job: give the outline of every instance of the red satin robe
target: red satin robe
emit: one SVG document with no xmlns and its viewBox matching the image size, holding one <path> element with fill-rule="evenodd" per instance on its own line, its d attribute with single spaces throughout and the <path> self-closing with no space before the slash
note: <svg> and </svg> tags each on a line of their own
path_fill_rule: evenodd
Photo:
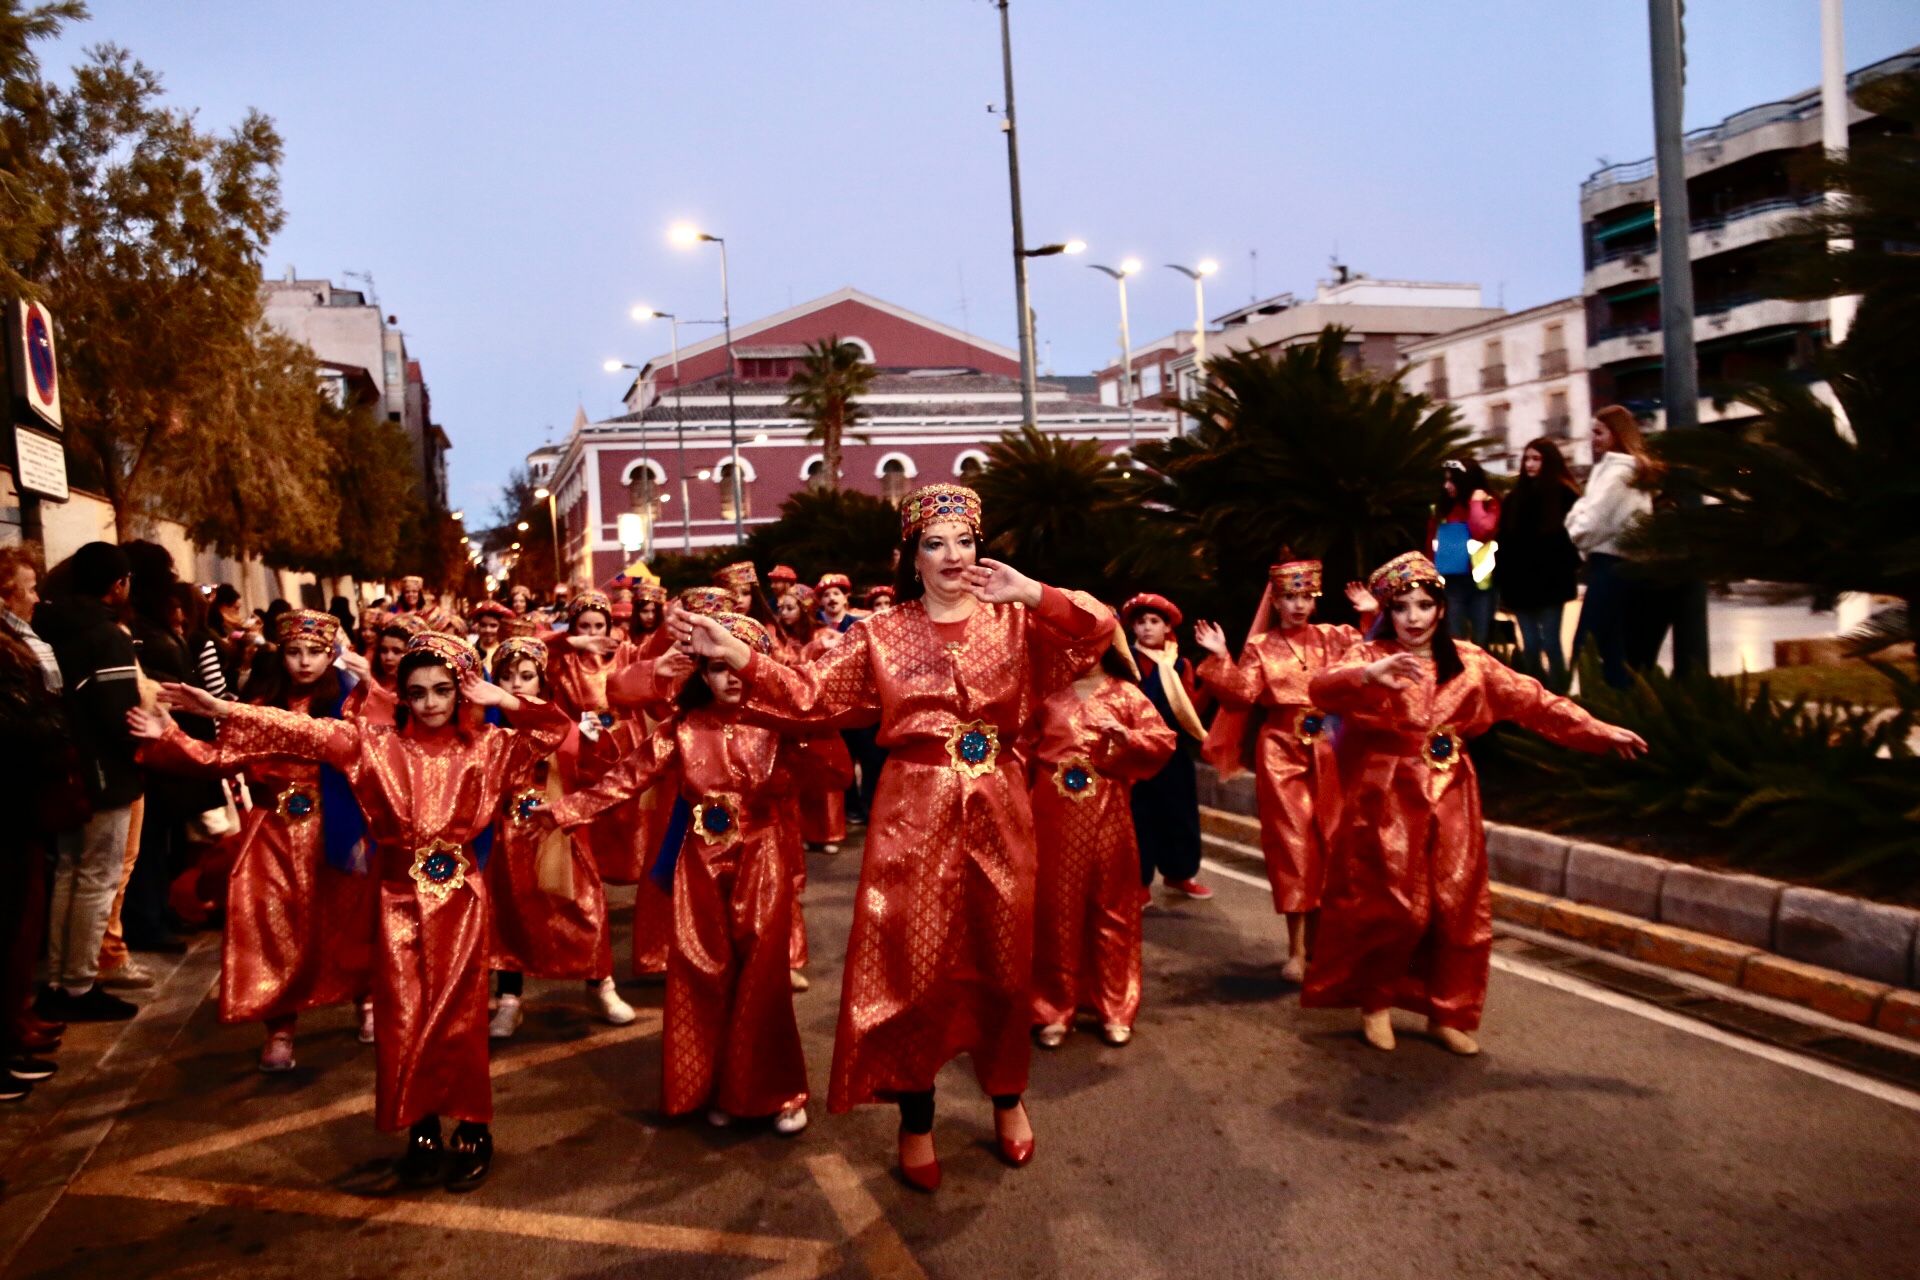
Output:
<svg viewBox="0 0 1920 1280">
<path fill-rule="evenodd" d="M 1362 643 L 1339 665 L 1314 677 L 1309 688 L 1315 704 L 1342 715 L 1343 817 L 1302 998 L 1306 1007 L 1404 1008 L 1465 1032 L 1480 1024 L 1489 974 L 1492 932 L 1487 863 L 1477 778 L 1463 743 L 1508 719 L 1563 746 L 1598 753 L 1610 748 L 1604 725 L 1581 708 L 1463 640 L 1455 642 L 1466 669 L 1438 688 L 1429 662 L 1419 683 L 1399 692 L 1364 682 L 1364 665 L 1402 650 L 1394 641 Z"/>
<path fill-rule="evenodd" d="M 542 838 L 520 808 L 523 799 L 556 800 L 570 780 L 562 762 L 569 757 L 567 742 L 558 751 L 509 781 L 507 802 L 495 824 L 495 846 L 486 869 L 491 910 L 491 968 L 550 979 L 599 979 L 613 974 L 605 895 L 597 864 L 581 842 L 562 832 Z"/>
<path fill-rule="evenodd" d="M 1030 797 L 1014 745 L 1039 701 L 1093 662 L 1112 622 L 1103 607 L 1048 587 L 1036 611 L 1013 605 L 982 606 L 964 622 L 936 626 L 917 600 L 868 618 L 819 660 L 797 670 L 756 654 L 744 670 L 748 713 L 799 733 L 879 721 L 878 742 L 891 753 L 874 800 L 848 951 L 829 1095 L 830 1111 L 931 1088 L 943 1064 L 967 1052 L 981 1087 L 991 1095 L 1022 1093 L 1028 1078 L 1035 856 Z"/>
<path fill-rule="evenodd" d="M 555 801 L 551 811 L 561 826 L 575 826 L 655 784 L 676 789 L 696 810 L 674 871 L 674 940 L 669 954 L 663 1037 L 663 1109 L 672 1116 L 712 1106 L 731 1115 L 766 1116 L 804 1104 L 807 1097 L 806 1070 L 787 971 L 794 884 L 778 838 L 779 774 L 782 769 L 850 779 L 852 768 L 841 747 L 839 763 L 764 728 L 738 723 L 713 708 L 704 708 L 662 727 L 590 788 Z"/>
<path fill-rule="evenodd" d="M 324 858 L 319 766 L 286 760 L 241 760 L 226 743 L 193 740 L 171 723 L 164 738 L 141 746 L 141 763 L 164 771 L 217 776 L 235 772 L 244 763 L 254 804 L 233 840 L 233 860 L 227 875 L 220 983 L 220 1018 L 227 1023 L 270 1020 L 356 999 L 369 991 L 373 978 L 373 933 L 378 882 L 371 874 L 340 871 Z M 291 795 L 304 796 L 312 811 L 302 818 L 281 811 L 278 801 Z M 305 698 L 291 706 L 292 714 L 308 716 Z"/>
<path fill-rule="evenodd" d="M 488 1046 L 488 901 L 484 877 L 474 863 L 472 843 L 491 823 L 504 801 L 509 780 L 560 747 L 572 722 L 555 706 L 528 700 L 518 714 L 520 728 L 399 729 L 312 718 L 270 708 L 238 706 L 223 720 L 217 744 L 224 757 L 240 765 L 276 758 L 331 764 L 345 773 L 364 812 L 374 847 L 381 946 L 375 958 L 376 1044 L 376 1125 L 399 1131 L 432 1114 L 483 1123 L 492 1117 Z"/>
<path fill-rule="evenodd" d="M 844 788 L 828 790 L 815 789 L 803 791 L 799 798 L 800 829 L 805 844 L 838 844 L 846 839 L 848 831 Z M 798 650 L 777 651 L 777 655 L 794 667 L 815 660 L 828 650 L 820 637 L 828 633 L 826 628 L 820 628 L 806 646 Z"/>
<path fill-rule="evenodd" d="M 1078 1008 L 1092 1009 L 1105 1025 L 1133 1026 L 1141 1001 L 1141 911 L 1138 850 L 1128 797 L 1133 783 L 1161 769 L 1177 747 L 1177 735 L 1138 686 L 1109 678 L 1085 699 L 1071 686 L 1042 701 L 1033 727 L 1033 812 L 1038 852 L 1032 1015 L 1034 1025 L 1070 1024 Z"/>
<path fill-rule="evenodd" d="M 801 969 L 808 964 L 809 955 L 803 905 L 807 876 L 806 845 L 841 842 L 846 836 L 845 784 L 830 787 L 798 786 L 791 787 L 791 805 L 782 805 L 782 846 L 789 854 L 795 882 L 792 943 L 789 951 L 792 968 Z M 790 666 L 800 666 L 827 651 L 819 636 L 826 633 L 824 627 L 804 647 L 783 639 L 775 644 L 775 657 Z M 843 755 L 847 750 L 839 735 L 828 735 L 835 738 Z"/>
<path fill-rule="evenodd" d="M 1324 709 L 1314 706 L 1308 688 L 1313 675 L 1341 661 L 1364 637 L 1351 626 L 1313 623 L 1288 631 L 1272 630 L 1247 644 L 1236 665 L 1209 655 L 1197 673 L 1227 710 L 1214 721 L 1202 753 L 1226 777 L 1252 766 L 1256 774 L 1261 841 L 1276 913 L 1318 911 L 1323 898 L 1329 849 L 1338 826 L 1340 798 L 1339 774 Z M 1264 712 L 1256 741 L 1248 746 L 1246 735 L 1253 710 Z"/>
</svg>

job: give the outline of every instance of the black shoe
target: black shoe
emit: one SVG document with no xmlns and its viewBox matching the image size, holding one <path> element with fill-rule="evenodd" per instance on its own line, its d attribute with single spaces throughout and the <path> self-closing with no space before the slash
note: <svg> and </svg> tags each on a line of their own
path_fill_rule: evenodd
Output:
<svg viewBox="0 0 1920 1280">
<path fill-rule="evenodd" d="M 132 1019 L 139 1012 L 139 1006 L 111 994 L 96 985 L 83 994 L 74 996 L 59 988 L 50 988 L 43 992 L 38 1005 L 38 1011 L 42 1017 L 65 1022 L 112 1022 Z"/>
<path fill-rule="evenodd" d="M 6 1066 L 6 1074 L 16 1081 L 33 1082 L 44 1080 L 55 1074 L 59 1065 L 54 1061 L 26 1056 L 8 1059 Z"/>
<path fill-rule="evenodd" d="M 0 1102 L 10 1102 L 19 1101 L 26 1098 L 31 1094 L 33 1087 L 31 1083 L 14 1079 L 10 1077 L 0 1076 Z"/>
<path fill-rule="evenodd" d="M 415 1187 L 430 1185 L 441 1180 L 444 1161 L 444 1148 L 437 1125 L 431 1132 L 416 1128 L 410 1134 L 406 1150 L 395 1165 L 396 1176 L 402 1185 Z"/>
<path fill-rule="evenodd" d="M 451 1192 L 463 1192 L 470 1191 L 480 1186 L 489 1172 L 493 1148 L 491 1135 L 487 1126 L 463 1124 L 456 1129 L 448 1146 L 446 1187 Z"/>
</svg>

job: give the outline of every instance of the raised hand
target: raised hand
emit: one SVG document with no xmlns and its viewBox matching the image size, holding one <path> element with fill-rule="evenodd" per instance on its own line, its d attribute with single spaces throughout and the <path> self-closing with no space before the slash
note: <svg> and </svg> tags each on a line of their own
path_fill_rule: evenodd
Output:
<svg viewBox="0 0 1920 1280">
<path fill-rule="evenodd" d="M 482 707 L 497 707 L 509 713 L 519 710 L 522 704 L 520 699 L 499 686 L 489 683 L 477 672 L 472 672 L 462 679 L 460 689 L 462 696 L 472 705 Z"/>
<path fill-rule="evenodd" d="M 340 666 L 355 678 L 357 682 L 365 682 L 372 677 L 371 663 L 362 655 L 350 649 L 342 653 L 339 660 Z"/>
<path fill-rule="evenodd" d="M 1611 751 L 1623 759 L 1633 759 L 1644 755 L 1648 750 L 1648 744 L 1637 733 L 1619 726 L 1608 726 L 1608 735 L 1611 741 Z"/>
<path fill-rule="evenodd" d="M 1216 623 L 1205 619 L 1196 621 L 1194 631 L 1196 643 L 1205 651 L 1224 660 L 1231 660 L 1224 630 Z"/>
<path fill-rule="evenodd" d="M 1041 585 L 1003 562 L 983 558 L 964 571 L 962 581 L 966 589 L 977 598 L 987 604 L 1018 603 L 1037 608 L 1041 600 Z"/>
<path fill-rule="evenodd" d="M 1423 674 L 1423 664 L 1418 657 L 1410 653 L 1397 653 L 1368 664 L 1364 669 L 1367 681 L 1394 690 L 1405 689 L 1419 682 Z"/>
<path fill-rule="evenodd" d="M 567 642 L 574 650 L 605 656 L 612 654 L 618 646 L 618 641 L 610 635 L 584 636 L 568 634 Z"/>
<path fill-rule="evenodd" d="M 168 709 L 183 711 L 215 719 L 222 719 L 231 712 L 235 704 L 218 698 L 205 690 L 184 684 L 171 682 L 161 684 L 158 699 L 161 706 Z"/>
<path fill-rule="evenodd" d="M 1352 581 L 1346 584 L 1344 593 L 1350 605 L 1357 613 L 1364 614 L 1376 612 L 1379 608 L 1378 601 L 1362 582 Z"/>
<path fill-rule="evenodd" d="M 693 674 L 697 665 L 688 652 L 678 648 L 673 648 L 654 661 L 654 670 L 656 678 L 663 682 L 670 683 L 683 680 Z"/>
<path fill-rule="evenodd" d="M 150 741 L 162 739 L 173 722 L 171 718 L 164 710 L 149 710 L 141 706 L 134 706 L 126 712 L 126 721 L 130 735 L 137 739 Z"/>
<path fill-rule="evenodd" d="M 744 668 L 751 659 L 752 651 L 745 643 L 732 635 L 718 622 L 709 616 L 688 615 L 690 629 L 688 640 L 692 653 L 703 658 L 722 657 L 735 671 Z"/>
</svg>

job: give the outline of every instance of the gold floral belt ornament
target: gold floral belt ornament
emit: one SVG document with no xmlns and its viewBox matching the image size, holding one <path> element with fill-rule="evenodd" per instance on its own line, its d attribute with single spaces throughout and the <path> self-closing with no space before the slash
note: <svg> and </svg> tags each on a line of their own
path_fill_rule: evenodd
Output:
<svg viewBox="0 0 1920 1280">
<path fill-rule="evenodd" d="M 1434 732 L 1428 739 L 1424 754 L 1429 766 L 1437 772 L 1445 773 L 1451 770 L 1459 760 L 1464 750 L 1464 742 L 1456 732 L 1449 728 L 1443 728 Z"/>
<path fill-rule="evenodd" d="M 545 799 L 544 792 L 537 787 L 528 786 L 511 796 L 507 803 L 506 812 L 512 822 L 517 826 L 525 824 L 531 820 L 540 803 Z"/>
<path fill-rule="evenodd" d="M 706 797 L 701 804 L 694 806 L 692 817 L 692 828 L 710 848 L 723 848 L 736 842 L 741 838 L 742 821 L 740 796 L 732 793 L 716 793 Z"/>
<path fill-rule="evenodd" d="M 1060 794 L 1077 802 L 1083 802 L 1098 793 L 1101 776 L 1086 756 L 1074 756 L 1055 763 L 1053 767 L 1053 782 Z"/>
<path fill-rule="evenodd" d="M 970 777 L 978 778 L 991 772 L 996 766 L 1000 747 L 997 729 L 983 720 L 957 724 L 950 730 L 946 745 L 947 752 L 953 769 Z"/>
<path fill-rule="evenodd" d="M 1313 707 L 1299 708 L 1293 717 L 1293 727 L 1299 741 L 1305 745 L 1311 745 L 1325 733 L 1327 726 L 1327 714 Z"/>
<path fill-rule="evenodd" d="M 416 883 L 420 894 L 438 903 L 444 903 L 453 893 L 466 885 L 468 873 L 473 865 L 461 845 L 442 839 L 437 839 L 416 850 L 409 874 Z"/>
<path fill-rule="evenodd" d="M 276 797 L 275 811 L 290 822 L 301 822 L 318 812 L 319 804 L 317 795 L 312 789 L 302 785 L 296 784 L 288 787 Z"/>
</svg>

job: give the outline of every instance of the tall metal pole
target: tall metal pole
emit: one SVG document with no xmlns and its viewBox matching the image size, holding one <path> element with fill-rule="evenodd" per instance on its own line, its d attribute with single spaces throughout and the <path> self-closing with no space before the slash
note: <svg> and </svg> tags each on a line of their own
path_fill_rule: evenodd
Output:
<svg viewBox="0 0 1920 1280">
<path fill-rule="evenodd" d="M 744 543 L 743 497 L 734 383 L 736 379 L 736 367 L 731 332 L 728 264 L 726 243 L 723 237 L 708 236 L 720 246 L 722 295 L 722 317 L 727 358 L 727 399 L 729 415 L 730 470 L 737 546 Z"/>
<path fill-rule="evenodd" d="M 1663 390 L 1667 430 L 1698 429 L 1698 371 L 1693 332 L 1694 296 L 1688 240 L 1690 224 L 1683 137 L 1684 35 L 1680 13 L 1681 0 L 1649 0 L 1658 198 L 1657 205 L 1663 345 Z M 1675 672 L 1706 671 L 1709 665 L 1706 587 L 1701 581 L 1687 584 L 1674 616 L 1673 649 Z"/>
<path fill-rule="evenodd" d="M 549 484 L 547 501 L 549 506 L 550 530 L 553 540 L 555 581 L 557 585 L 564 581 L 561 548 L 562 534 L 557 515 L 557 496 L 553 487 Z"/>
<path fill-rule="evenodd" d="M 1003 124 L 1007 142 L 1014 265 L 1021 367 L 1023 419 L 1027 424 L 1037 424 L 1037 389 L 1033 319 L 1030 301 L 1020 182 L 1008 0 L 997 0 L 1002 38 L 1004 93 L 1005 98 Z"/>
<path fill-rule="evenodd" d="M 1843 0 L 1822 0 L 1821 15 L 1822 45 L 1822 145 L 1829 161 L 1844 158 L 1849 146 L 1847 80 L 1844 64 Z M 1846 340 L 1860 299 L 1853 294 L 1829 298 L 1829 342 L 1837 346 Z M 1851 239 L 1829 240 L 1829 250 L 1836 254 L 1852 249 Z M 1827 207 L 1834 210 L 1844 199 L 1838 192 L 1830 191 L 1824 196 Z"/>
<path fill-rule="evenodd" d="M 1194 369 L 1197 384 L 1203 382 L 1206 359 L 1206 345 L 1207 325 L 1204 300 L 1204 275 L 1196 271 L 1193 277 L 1196 307 L 1196 325 L 1194 339 Z M 1196 385 L 1196 395 L 1200 388 Z"/>
<path fill-rule="evenodd" d="M 1123 272 L 1118 279 L 1120 318 L 1121 368 L 1122 388 L 1127 420 L 1129 461 L 1131 467 L 1137 444 L 1134 410 L 1133 377 L 1131 366 L 1131 350 L 1127 295 L 1127 276 Z"/>
<path fill-rule="evenodd" d="M 691 533 L 691 517 L 685 453 L 684 416 L 681 378 L 679 361 L 678 316 L 669 316 L 672 329 L 672 364 L 675 382 L 675 415 L 680 496 L 682 502 L 683 524 L 683 552 L 688 554 L 692 552 Z"/>
</svg>

